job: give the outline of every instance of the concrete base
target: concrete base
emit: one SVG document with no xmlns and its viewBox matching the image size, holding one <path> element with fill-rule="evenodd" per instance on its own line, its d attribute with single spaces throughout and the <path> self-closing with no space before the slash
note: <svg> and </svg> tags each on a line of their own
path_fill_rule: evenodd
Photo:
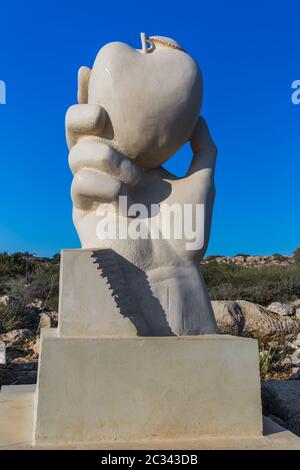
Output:
<svg viewBox="0 0 300 470">
<path fill-rule="evenodd" d="M 229 438 L 223 437 L 203 437 L 192 440 L 170 440 L 127 442 L 107 443 L 103 442 L 98 444 L 82 443 L 80 445 L 58 446 L 47 447 L 40 445 L 33 446 L 32 441 L 33 419 L 33 413 L 35 393 L 35 386 L 28 385 L 24 386 L 10 386 L 2 387 L 0 394 L 0 450 L 17 450 L 62 449 L 69 450 L 76 449 L 121 450 L 208 450 L 226 449 L 239 450 L 300 450 L 300 438 L 289 432 L 276 424 L 268 418 L 264 418 L 264 432 L 262 437 L 253 437 L 249 438 L 233 437 Z"/>
<path fill-rule="evenodd" d="M 257 341 L 249 339 L 218 335 L 188 337 L 74 338 L 57 336 L 54 330 L 46 330 L 42 337 L 36 401 L 34 439 L 36 444 L 45 445 L 115 442 L 132 442 L 170 439 L 174 441 L 197 439 L 201 436 L 233 436 L 256 437 L 262 435 L 262 423 Z"/>
<path fill-rule="evenodd" d="M 2 386 L 0 393 L 0 449 L 29 447 L 32 443 L 33 417 L 33 411 L 34 395 L 35 386 L 29 385 L 12 385 L 10 386 Z"/>
</svg>

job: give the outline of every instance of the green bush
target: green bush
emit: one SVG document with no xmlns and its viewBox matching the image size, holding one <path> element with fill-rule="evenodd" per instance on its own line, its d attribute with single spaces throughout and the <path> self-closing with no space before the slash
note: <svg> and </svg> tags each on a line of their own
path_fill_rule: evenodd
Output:
<svg viewBox="0 0 300 470">
<path fill-rule="evenodd" d="M 38 324 L 40 310 L 48 309 L 57 311 L 58 307 L 59 277 L 59 255 L 55 255 L 52 259 L 36 257 L 28 253 L 16 253 L 9 255 L 6 253 L 0 253 L 0 295 L 9 295 L 9 305 L 0 304 L 0 332 L 3 332 L 18 328 L 30 328 L 35 329 Z"/>
<path fill-rule="evenodd" d="M 215 260 L 220 258 L 224 258 L 224 256 L 220 255 L 210 255 L 206 257 L 205 260 L 209 262 L 211 261 L 215 261 Z"/>
<path fill-rule="evenodd" d="M 257 303 L 262 305 L 266 305 L 274 301 L 287 302 L 300 298 L 300 265 L 276 266 L 244 267 L 232 263 L 224 264 L 219 264 L 215 262 L 210 262 L 203 265 L 203 274 L 208 287 L 209 293 L 212 300 L 233 300 L 242 299 Z"/>
<path fill-rule="evenodd" d="M 20 276 L 26 276 L 30 272 L 32 267 L 31 264 L 26 257 L 21 253 L 16 253 L 9 255 L 5 252 L 0 254 L 0 295 L 7 293 L 6 284 L 10 279 Z"/>
<path fill-rule="evenodd" d="M 27 328 L 32 325 L 30 317 L 20 311 L 17 306 L 13 305 L 6 305 L 0 304 L 0 334 L 2 334 L 15 329 L 23 328 Z"/>
<path fill-rule="evenodd" d="M 267 347 L 262 343 L 259 344 L 260 348 L 260 372 L 263 379 L 267 378 L 269 373 L 271 372 L 272 363 L 275 355 L 276 353 L 276 344 L 271 342 Z"/>
<path fill-rule="evenodd" d="M 249 257 L 250 255 L 249 254 L 239 253 L 234 256 L 239 257 L 237 256 L 241 257 Z"/>
<path fill-rule="evenodd" d="M 35 299 L 37 299 L 45 302 L 45 307 L 57 308 L 58 295 L 59 267 L 60 255 L 54 255 L 52 259 L 37 257 L 29 253 L 16 253 L 9 255 L 6 253 L 0 253 L 0 295 L 6 294 L 12 297 L 15 303 L 21 308 L 30 303 Z"/>
<path fill-rule="evenodd" d="M 30 285 L 28 281 L 25 277 L 16 277 L 18 278 L 13 278 L 9 280 L 6 284 L 6 290 L 14 306 L 20 310 L 26 307 L 25 306 L 33 301 L 30 291 Z"/>
<path fill-rule="evenodd" d="M 58 266 L 54 265 L 39 265 L 29 277 L 30 287 L 30 294 L 33 298 L 41 300 L 43 303 L 43 308 L 49 308 L 57 311 L 58 305 L 59 281 L 59 271 Z"/>
</svg>

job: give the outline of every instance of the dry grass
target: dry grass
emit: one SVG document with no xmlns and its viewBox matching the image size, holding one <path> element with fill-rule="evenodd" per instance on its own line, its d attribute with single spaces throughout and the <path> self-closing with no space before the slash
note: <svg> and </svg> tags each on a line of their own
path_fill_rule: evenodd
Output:
<svg viewBox="0 0 300 470">
<path fill-rule="evenodd" d="M 12 330 L 22 328 L 26 328 L 29 326 L 29 322 L 27 316 L 22 314 L 16 307 L 9 305 L 0 305 L 0 334 L 5 333 Z"/>
<path fill-rule="evenodd" d="M 266 342 L 259 341 L 260 363 L 260 372 L 262 380 L 288 380 L 293 375 L 292 370 L 292 365 L 283 364 L 285 359 L 292 354 L 293 350 L 288 344 L 295 339 L 295 335 L 288 335 L 284 337 L 275 337 Z"/>
<path fill-rule="evenodd" d="M 267 305 L 272 302 L 289 302 L 300 298 L 300 265 L 295 263 L 288 266 L 275 266 L 245 267 L 239 266 L 232 263 L 228 264 L 220 264 L 213 261 L 203 265 L 203 272 L 208 288 L 211 300 L 231 300 L 242 299 L 262 305 Z"/>
</svg>

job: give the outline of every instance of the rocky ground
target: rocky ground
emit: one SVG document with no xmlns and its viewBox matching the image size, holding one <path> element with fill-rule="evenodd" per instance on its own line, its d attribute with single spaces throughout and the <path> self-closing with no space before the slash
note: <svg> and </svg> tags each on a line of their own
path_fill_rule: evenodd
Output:
<svg viewBox="0 0 300 470">
<path fill-rule="evenodd" d="M 49 311 L 39 311 L 36 308 L 36 313 L 39 318 L 38 327 L 34 330 L 23 328 L 12 330 L 4 334 L 0 335 L 0 385 L 25 384 L 32 384 L 36 383 L 39 352 L 40 334 L 41 328 L 49 328 L 57 326 L 57 312 Z"/>
<path fill-rule="evenodd" d="M 234 256 L 210 256 L 206 257 L 203 263 L 204 264 L 214 261 L 220 264 L 234 264 L 245 267 L 275 266 L 288 266 L 294 264 L 294 256 L 284 256 L 279 254 L 275 254 L 270 256 L 255 256 L 244 254 L 238 254 Z"/>
</svg>

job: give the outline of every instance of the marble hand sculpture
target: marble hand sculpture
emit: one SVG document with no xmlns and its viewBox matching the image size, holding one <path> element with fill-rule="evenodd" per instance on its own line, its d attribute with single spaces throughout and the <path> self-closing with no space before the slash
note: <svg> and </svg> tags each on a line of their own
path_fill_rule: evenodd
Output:
<svg viewBox="0 0 300 470">
<path fill-rule="evenodd" d="M 202 78 L 198 66 L 176 41 L 168 38 L 157 36 L 146 39 L 142 33 L 142 46 L 140 50 L 119 42 L 108 43 L 98 53 L 92 69 L 81 67 L 78 76 L 78 104 L 71 107 L 66 114 L 66 132 L 69 149 L 69 163 L 74 176 L 71 191 L 73 206 L 73 220 L 83 248 L 91 248 L 97 250 L 111 250 L 116 254 L 129 291 L 134 298 L 149 326 L 142 334 L 155 336 L 162 335 L 192 335 L 216 333 L 216 324 L 199 264 L 205 253 L 209 238 L 214 198 L 214 168 L 217 151 L 205 122 L 199 115 L 202 97 Z M 204 218 L 196 229 L 205 235 L 201 249 L 187 250 L 185 238 L 158 239 L 150 236 L 136 239 L 101 238 L 97 229 L 99 221 L 99 209 L 108 203 L 117 210 L 117 224 L 129 216 L 120 209 L 120 196 L 127 196 L 129 207 L 139 203 L 149 208 L 151 204 L 170 205 L 201 204 L 204 208 Z M 187 175 L 182 178 L 176 178 L 160 166 L 189 140 L 194 157 Z M 148 227 L 149 220 L 160 216 L 159 210 L 157 214 L 144 215 L 140 223 Z"/>
</svg>

